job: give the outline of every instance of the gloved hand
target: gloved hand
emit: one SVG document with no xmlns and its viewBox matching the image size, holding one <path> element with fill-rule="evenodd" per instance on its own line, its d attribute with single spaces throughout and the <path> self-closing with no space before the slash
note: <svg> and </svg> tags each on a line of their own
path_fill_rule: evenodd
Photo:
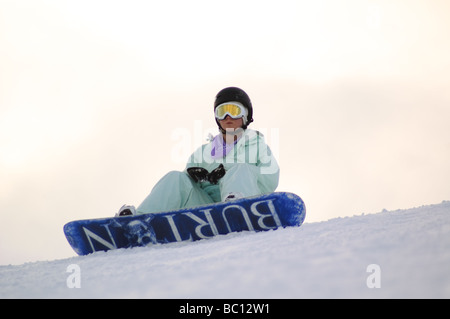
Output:
<svg viewBox="0 0 450 319">
<path fill-rule="evenodd" d="M 212 184 L 217 184 L 219 180 L 220 179 L 224 176 L 226 172 L 224 167 L 223 164 L 220 164 L 219 166 L 210 173 L 209 173 L 208 177 L 208 181 Z"/>
<path fill-rule="evenodd" d="M 208 181 L 208 177 L 209 173 L 206 169 L 199 167 L 191 167 L 187 169 L 187 171 L 190 177 L 196 182 L 203 182 Z"/>
<path fill-rule="evenodd" d="M 201 167 L 191 167 L 187 169 L 187 171 L 189 175 L 194 181 L 195 182 L 204 182 L 208 181 L 212 184 L 217 184 L 219 180 L 220 179 L 224 176 L 226 172 L 224 167 L 222 163 L 219 166 L 210 173 L 205 169 Z"/>
</svg>

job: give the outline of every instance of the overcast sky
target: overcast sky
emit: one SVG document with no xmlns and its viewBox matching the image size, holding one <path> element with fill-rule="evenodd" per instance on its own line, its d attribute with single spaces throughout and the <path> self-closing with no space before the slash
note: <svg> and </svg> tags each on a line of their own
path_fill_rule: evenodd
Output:
<svg viewBox="0 0 450 319">
<path fill-rule="evenodd" d="M 262 130 L 281 165 L 280 191 L 294 192 L 303 198 L 307 207 L 307 222 L 324 221 L 328 219 L 438 203 L 450 199 L 450 2 L 443 0 L 421 0 L 223 1 L 0 0 L 0 215 L 0 265 L 74 256 L 62 232 L 63 225 L 70 220 L 111 216 L 125 203 L 139 205 L 157 181 L 170 170 L 182 170 L 189 155 L 205 141 L 208 133 L 218 134 L 212 111 L 215 94 L 226 86 L 239 86 L 249 94 L 254 106 L 254 121 L 249 128 Z"/>
</svg>

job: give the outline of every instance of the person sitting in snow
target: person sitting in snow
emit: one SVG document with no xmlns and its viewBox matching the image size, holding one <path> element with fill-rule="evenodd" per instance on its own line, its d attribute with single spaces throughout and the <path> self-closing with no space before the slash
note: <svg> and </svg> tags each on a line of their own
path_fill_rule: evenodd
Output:
<svg viewBox="0 0 450 319">
<path fill-rule="evenodd" d="M 122 206 L 116 216 L 123 216 L 139 214 L 164 212 L 204 205 L 274 192 L 278 185 L 279 179 L 279 166 L 270 149 L 264 141 L 264 137 L 260 132 L 246 128 L 253 120 L 253 108 L 249 97 L 241 88 L 229 87 L 220 91 L 215 98 L 214 107 L 215 117 L 220 133 L 207 144 L 202 145 L 191 156 L 184 171 L 172 171 L 165 175 L 153 188 L 151 192 L 137 208 L 126 205 Z"/>
</svg>

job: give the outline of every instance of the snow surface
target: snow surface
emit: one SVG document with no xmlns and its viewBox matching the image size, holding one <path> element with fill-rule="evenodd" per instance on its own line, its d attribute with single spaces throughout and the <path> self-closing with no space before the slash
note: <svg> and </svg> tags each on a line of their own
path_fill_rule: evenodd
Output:
<svg viewBox="0 0 450 319">
<path fill-rule="evenodd" d="M 386 211 L 375 214 L 333 219 L 325 222 L 307 223 L 302 226 L 259 233 L 242 232 L 191 243 L 181 243 L 95 253 L 91 255 L 58 260 L 29 263 L 17 266 L 0 266 L 0 298 L 450 298 L 450 201 L 445 201 L 440 204 L 390 212 Z M 67 279 L 75 273 L 67 272 L 69 265 L 78 265 L 80 270 L 80 288 L 68 288 Z M 369 288 L 367 284 L 368 278 L 371 283 L 373 278 L 379 279 L 380 288 Z M 369 265 L 379 265 L 379 271 L 372 271 Z"/>
</svg>

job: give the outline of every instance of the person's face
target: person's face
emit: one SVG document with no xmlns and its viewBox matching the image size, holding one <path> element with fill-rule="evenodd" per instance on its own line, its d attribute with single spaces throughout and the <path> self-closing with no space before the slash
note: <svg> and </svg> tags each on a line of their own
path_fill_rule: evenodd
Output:
<svg viewBox="0 0 450 319">
<path fill-rule="evenodd" d="M 237 129 L 242 127 L 243 125 L 243 118 L 234 119 L 228 115 L 222 120 L 219 120 L 219 123 L 222 128 L 226 131 L 234 131 Z"/>
</svg>

